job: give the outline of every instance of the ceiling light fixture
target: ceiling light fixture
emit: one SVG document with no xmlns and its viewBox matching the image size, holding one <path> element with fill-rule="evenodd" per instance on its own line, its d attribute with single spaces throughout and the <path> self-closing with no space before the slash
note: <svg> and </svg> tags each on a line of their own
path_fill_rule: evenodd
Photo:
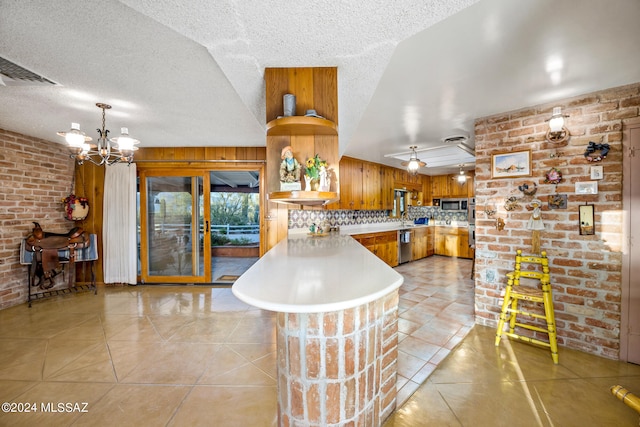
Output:
<svg viewBox="0 0 640 427">
<path fill-rule="evenodd" d="M 92 138 L 87 136 L 81 131 L 79 123 L 72 123 L 70 131 L 64 132 L 56 133 L 66 139 L 71 156 L 80 166 L 87 160 L 99 166 L 104 165 L 110 165 L 121 162 L 125 162 L 129 164 L 133 161 L 134 152 L 139 148 L 135 146 L 141 142 L 129 136 L 127 128 L 121 128 L 121 136 L 113 138 L 108 138 L 109 130 L 105 128 L 105 110 L 112 109 L 110 105 L 102 103 L 97 103 L 96 106 L 102 110 L 102 127 L 97 129 L 99 136 L 97 140 L 97 144 L 90 144 Z"/>
<path fill-rule="evenodd" d="M 421 161 L 417 158 L 417 154 L 415 150 L 416 150 L 417 146 L 410 146 L 411 152 L 410 160 L 406 162 L 402 162 L 402 165 L 406 167 L 408 172 L 412 175 L 416 175 L 418 172 L 418 168 L 426 166 L 426 163 Z"/>
<path fill-rule="evenodd" d="M 568 130 L 564 125 L 564 117 L 570 117 L 567 115 L 563 115 L 561 111 L 561 107 L 554 107 L 553 112 L 551 118 L 547 120 L 549 123 L 549 128 L 546 135 L 546 139 L 551 142 L 556 143 L 560 143 L 565 141 L 569 138 L 570 134 Z"/>
<path fill-rule="evenodd" d="M 460 171 L 457 177 L 457 179 L 458 183 L 462 184 L 466 182 L 467 178 L 463 169 L 463 165 L 460 165 Z"/>
</svg>

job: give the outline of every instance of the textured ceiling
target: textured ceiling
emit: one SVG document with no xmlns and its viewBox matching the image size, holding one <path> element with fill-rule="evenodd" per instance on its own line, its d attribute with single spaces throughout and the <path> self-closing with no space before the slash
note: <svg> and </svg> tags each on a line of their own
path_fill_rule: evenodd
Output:
<svg viewBox="0 0 640 427">
<path fill-rule="evenodd" d="M 399 167 L 400 161 L 384 155 L 406 151 L 411 144 L 425 150 L 442 144 L 441 139 L 452 134 L 472 135 L 475 118 L 640 81 L 640 0 L 543 0 L 511 1 L 507 0 L 301 1 L 266 0 L 261 2 L 148 0 L 66 0 L 62 2 L 0 0 L 0 55 L 59 84 L 58 86 L 0 86 L 0 128 L 58 142 L 57 131 L 69 129 L 71 121 L 79 122 L 86 133 L 93 136 L 101 118 L 95 102 L 105 102 L 114 106 L 107 114 L 107 127 L 114 131 L 125 125 L 143 146 L 261 146 L 265 145 L 264 67 L 338 66 L 340 153 Z M 447 169 L 427 167 L 422 173 L 442 173 Z"/>
</svg>

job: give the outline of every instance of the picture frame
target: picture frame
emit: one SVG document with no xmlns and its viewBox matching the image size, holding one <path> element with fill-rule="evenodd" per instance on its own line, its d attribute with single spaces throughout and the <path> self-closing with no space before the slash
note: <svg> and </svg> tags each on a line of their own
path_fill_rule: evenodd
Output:
<svg viewBox="0 0 640 427">
<path fill-rule="evenodd" d="M 601 165 L 599 166 L 591 166 L 590 171 L 590 176 L 591 180 L 599 180 L 603 179 L 603 166 Z"/>
<path fill-rule="evenodd" d="M 583 181 L 581 182 L 575 182 L 575 194 L 582 195 L 594 195 L 598 194 L 598 181 Z"/>
<path fill-rule="evenodd" d="M 594 205 L 590 204 L 584 205 L 579 205 L 579 235 L 595 235 L 595 226 Z"/>
<path fill-rule="evenodd" d="M 439 207 L 440 205 L 440 200 L 439 198 L 435 198 L 433 199 L 432 200 L 433 203 L 432 203 L 434 207 Z"/>
<path fill-rule="evenodd" d="M 532 163 L 531 150 L 523 150 L 519 151 L 507 152 L 492 154 L 491 159 L 491 179 L 521 177 L 527 177 L 532 175 Z"/>
<path fill-rule="evenodd" d="M 567 203 L 568 198 L 566 194 L 553 194 L 548 196 L 548 205 L 550 209 L 567 209 L 568 204 Z"/>
</svg>

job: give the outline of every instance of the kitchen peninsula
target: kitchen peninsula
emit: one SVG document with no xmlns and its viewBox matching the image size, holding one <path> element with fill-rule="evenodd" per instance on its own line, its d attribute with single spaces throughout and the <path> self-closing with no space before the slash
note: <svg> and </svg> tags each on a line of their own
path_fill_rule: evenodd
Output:
<svg viewBox="0 0 640 427">
<path fill-rule="evenodd" d="M 244 302 L 263 309 L 277 312 L 278 404 L 279 425 L 337 425 L 356 424 L 379 425 L 395 409 L 398 329 L 398 290 L 404 278 L 347 234 L 330 233 L 324 236 L 291 235 L 277 244 L 236 281 L 232 288 L 234 295 Z"/>
</svg>

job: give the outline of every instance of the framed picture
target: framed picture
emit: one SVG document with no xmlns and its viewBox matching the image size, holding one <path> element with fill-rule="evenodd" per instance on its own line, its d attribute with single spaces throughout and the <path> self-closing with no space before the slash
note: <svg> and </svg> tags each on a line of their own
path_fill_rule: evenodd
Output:
<svg viewBox="0 0 640 427">
<path fill-rule="evenodd" d="M 590 171 L 590 176 L 591 180 L 598 180 L 603 179 L 603 166 L 591 166 Z"/>
<path fill-rule="evenodd" d="M 594 205 L 587 204 L 579 206 L 579 235 L 595 235 L 594 209 Z"/>
<path fill-rule="evenodd" d="M 548 201 L 548 205 L 550 209 L 567 209 L 567 195 L 565 194 L 552 194 L 554 195 L 549 195 Z"/>
<path fill-rule="evenodd" d="M 500 178 L 523 177 L 532 175 L 531 154 L 531 150 L 523 150 L 525 151 L 508 152 L 504 153 L 494 154 L 491 157 L 491 176 L 493 179 Z"/>
<path fill-rule="evenodd" d="M 440 205 L 440 199 L 438 198 L 434 198 L 433 201 L 433 206 L 435 206 L 439 207 Z"/>
<path fill-rule="evenodd" d="M 575 193 L 582 195 L 593 195 L 598 194 L 598 185 L 597 181 L 586 181 L 582 182 L 575 182 Z"/>
</svg>

